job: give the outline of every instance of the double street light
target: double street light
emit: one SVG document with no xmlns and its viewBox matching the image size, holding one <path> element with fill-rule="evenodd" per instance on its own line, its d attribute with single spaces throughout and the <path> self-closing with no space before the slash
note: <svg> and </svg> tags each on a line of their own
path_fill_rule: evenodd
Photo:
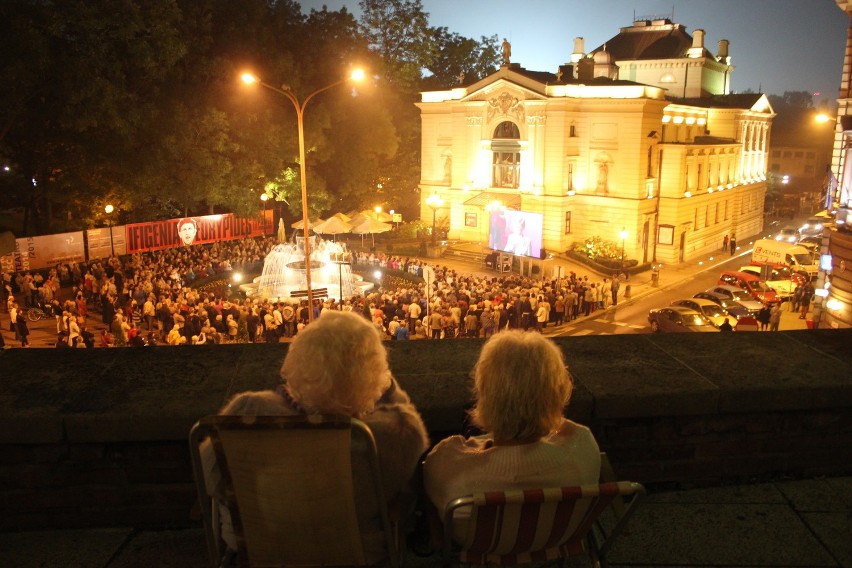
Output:
<svg viewBox="0 0 852 568">
<path fill-rule="evenodd" d="M 364 71 L 360 69 L 355 69 L 350 76 L 332 83 L 314 91 L 300 101 L 287 83 L 276 87 L 261 80 L 257 77 L 250 73 L 244 73 L 241 77 L 246 84 L 257 84 L 284 96 L 293 104 L 297 118 L 302 210 L 302 218 L 304 237 L 305 274 L 308 308 L 308 319 L 309 323 L 313 321 L 313 299 L 311 287 L 311 254 L 309 236 L 310 226 L 307 202 L 307 189 L 306 154 L 304 136 L 304 111 L 309 101 L 315 96 L 320 93 L 351 80 L 360 82 L 364 77 Z"/>
</svg>

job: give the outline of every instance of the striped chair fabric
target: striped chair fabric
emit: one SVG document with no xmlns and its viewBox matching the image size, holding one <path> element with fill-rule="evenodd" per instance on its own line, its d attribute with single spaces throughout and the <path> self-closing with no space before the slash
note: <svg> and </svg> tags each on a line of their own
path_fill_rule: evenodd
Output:
<svg viewBox="0 0 852 568">
<path fill-rule="evenodd" d="M 470 518 L 467 524 L 467 534 L 461 538 L 460 562 L 479 565 L 490 564 L 510 565 L 559 559 L 587 553 L 587 536 L 602 513 L 612 504 L 614 499 L 644 491 L 641 485 L 629 482 L 613 482 L 599 485 L 480 493 L 457 499 L 450 503 L 445 512 L 445 560 L 449 559 L 451 527 L 454 513 L 457 509 L 470 508 Z M 597 549 L 597 541 L 592 541 L 593 546 Z"/>
</svg>

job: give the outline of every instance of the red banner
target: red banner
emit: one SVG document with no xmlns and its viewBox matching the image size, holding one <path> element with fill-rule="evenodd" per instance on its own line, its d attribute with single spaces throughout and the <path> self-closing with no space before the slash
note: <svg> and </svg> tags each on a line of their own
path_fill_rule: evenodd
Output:
<svg viewBox="0 0 852 568">
<path fill-rule="evenodd" d="M 263 211 L 263 217 L 248 219 L 235 217 L 231 214 L 200 216 L 145 223 L 129 224 L 125 226 L 126 238 L 126 253 L 131 254 L 181 246 L 185 246 L 246 238 L 274 234 L 272 210 Z"/>
</svg>

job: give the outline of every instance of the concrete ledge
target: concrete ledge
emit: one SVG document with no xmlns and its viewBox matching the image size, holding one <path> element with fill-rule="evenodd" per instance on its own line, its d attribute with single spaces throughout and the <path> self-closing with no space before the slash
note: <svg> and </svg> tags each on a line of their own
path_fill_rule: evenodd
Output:
<svg viewBox="0 0 852 568">
<path fill-rule="evenodd" d="M 577 386 L 567 416 L 591 427 L 603 450 L 607 451 L 621 477 L 651 483 L 690 484 L 779 475 L 849 474 L 852 470 L 852 383 L 847 362 L 852 330 L 817 330 L 764 333 L 590 336 L 555 339 L 564 352 Z M 199 417 L 216 412 L 234 392 L 275 388 L 288 344 L 260 344 L 81 350 L 13 349 L 0 353 L 0 497 L 5 513 L 0 530 L 46 527 L 112 526 L 189 526 L 194 493 L 186 443 L 189 428 Z M 388 342 L 390 363 L 395 375 L 420 409 L 434 442 L 450 433 L 465 432 L 471 397 L 470 374 L 484 340 Z"/>
</svg>

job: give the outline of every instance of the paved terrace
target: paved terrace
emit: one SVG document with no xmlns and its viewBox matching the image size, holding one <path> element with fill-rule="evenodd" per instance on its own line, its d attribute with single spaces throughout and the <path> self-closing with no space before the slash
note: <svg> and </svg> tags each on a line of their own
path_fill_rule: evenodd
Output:
<svg viewBox="0 0 852 568">
<path fill-rule="evenodd" d="M 771 333 L 592 336 L 558 339 L 578 384 L 568 415 L 592 428 L 602 448 L 609 453 L 619 477 L 644 482 L 653 493 L 614 557 L 617 566 L 852 566 L 852 522 L 852 387 L 847 364 L 852 331 L 815 330 Z M 232 393 L 274 386 L 287 344 L 80 350 L 12 349 L 0 354 L 0 504 L 0 547 L 9 566 L 201 566 L 204 562 L 204 541 L 192 512 L 195 498 L 185 440 L 191 424 L 199 417 L 216 411 Z M 470 390 L 469 374 L 483 341 L 389 342 L 391 367 L 424 415 L 433 440 L 464 429 Z M 437 565 L 438 558 L 412 559 L 410 565 Z"/>
</svg>

